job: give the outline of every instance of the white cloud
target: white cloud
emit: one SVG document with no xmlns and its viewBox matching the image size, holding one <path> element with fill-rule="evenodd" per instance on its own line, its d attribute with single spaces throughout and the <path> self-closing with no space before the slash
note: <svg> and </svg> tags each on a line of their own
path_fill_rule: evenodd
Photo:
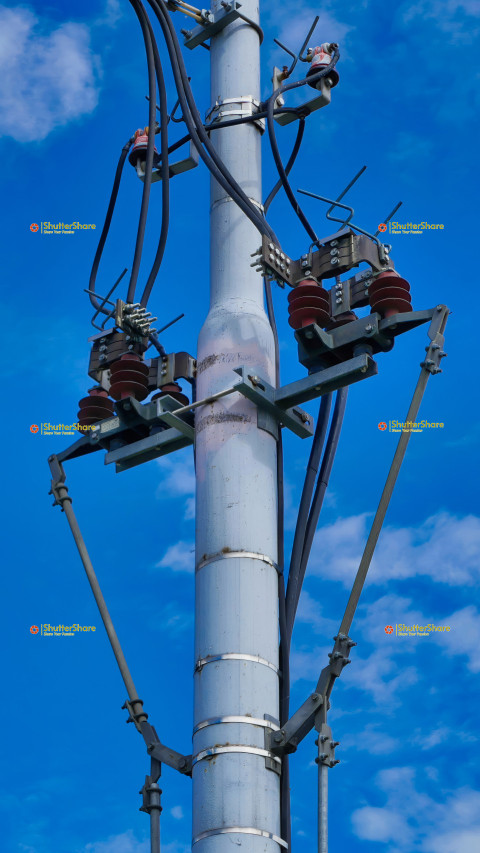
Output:
<svg viewBox="0 0 480 853">
<path fill-rule="evenodd" d="M 385 807 L 362 806 L 352 813 L 352 825 L 354 833 L 361 839 L 381 843 L 389 843 L 388 852 L 410 853 L 414 850 L 430 853 L 476 853 L 480 847 L 480 791 L 465 787 L 445 794 L 443 801 L 435 800 L 425 792 L 424 771 L 433 768 L 422 768 L 421 772 L 412 767 L 392 767 L 377 774 L 376 780 L 378 787 L 386 796 Z M 427 778 L 432 778 L 432 773 L 427 773 Z"/>
<path fill-rule="evenodd" d="M 379 724 L 375 723 L 370 723 L 363 730 L 348 734 L 342 735 L 341 748 L 353 748 L 359 750 L 366 751 L 370 754 L 383 755 L 387 755 L 399 749 L 402 744 L 400 740 L 392 737 L 388 734 L 379 730 Z"/>
<path fill-rule="evenodd" d="M 195 568 L 195 547 L 193 542 L 188 541 L 179 541 L 168 548 L 165 554 L 162 558 L 156 565 L 157 568 L 169 568 L 177 572 L 186 572 L 193 573 Z"/>
<path fill-rule="evenodd" d="M 115 836 L 111 836 L 105 841 L 100 841 L 86 844 L 85 853 L 147 853 L 150 849 L 150 845 L 149 841 L 139 841 L 131 829 L 126 832 Z"/>
<path fill-rule="evenodd" d="M 184 512 L 185 520 L 195 519 L 195 473 L 193 455 L 190 447 L 185 449 L 170 456 L 161 457 L 157 462 L 161 472 L 161 479 L 156 492 L 156 498 L 161 499 L 169 499 L 180 497 L 186 497 Z"/>
<path fill-rule="evenodd" d="M 446 512 L 442 512 L 428 518 L 418 526 L 401 528 L 386 527 L 382 532 L 368 576 L 368 583 L 385 584 L 391 581 L 418 576 L 431 576 L 435 581 L 455 586 L 474 585 L 480 578 L 480 518 L 471 515 L 458 518 Z M 324 578 L 342 581 L 346 587 L 350 586 L 357 570 L 368 532 L 367 523 L 368 513 L 341 519 L 320 529 L 316 534 L 310 565 L 310 572 Z"/>
<path fill-rule="evenodd" d="M 471 44 L 476 39 L 480 32 L 478 21 L 480 17 L 480 3 L 476 0 L 421 0 L 405 7 L 402 16 L 403 23 L 408 25 L 420 19 L 424 22 L 428 20 L 438 27 L 442 33 L 446 44 L 465 45 Z"/>
<path fill-rule="evenodd" d="M 170 811 L 173 818 L 177 820 L 183 820 L 184 818 L 184 814 L 183 809 L 181 805 L 178 805 L 173 807 Z"/>
<path fill-rule="evenodd" d="M 51 131 L 92 112 L 98 104 L 98 61 L 90 49 L 88 27 L 83 24 L 68 22 L 55 27 L 42 21 L 28 8 L 21 6 L 10 8 L 0 5 L 0 134 L 24 143 L 46 138 Z"/>
</svg>

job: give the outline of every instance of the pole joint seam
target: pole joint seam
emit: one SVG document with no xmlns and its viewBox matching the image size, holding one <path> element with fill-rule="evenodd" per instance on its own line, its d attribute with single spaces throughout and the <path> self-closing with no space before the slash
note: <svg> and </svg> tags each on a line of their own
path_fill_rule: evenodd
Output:
<svg viewBox="0 0 480 853">
<path fill-rule="evenodd" d="M 278 836 L 265 830 L 249 827 L 224 827 L 203 832 L 199 834 L 192 839 L 192 846 L 203 839 L 222 834 L 242 834 L 253 835 L 271 839 L 284 849 L 288 849 L 288 843 Z"/>
<path fill-rule="evenodd" d="M 274 562 L 271 558 L 266 555 L 259 553 L 247 551 L 220 551 L 207 558 L 200 561 L 195 569 L 198 571 L 211 563 L 218 561 L 225 558 L 244 558 L 261 560 L 271 566 L 280 574 L 280 570 L 278 564 Z"/>
</svg>

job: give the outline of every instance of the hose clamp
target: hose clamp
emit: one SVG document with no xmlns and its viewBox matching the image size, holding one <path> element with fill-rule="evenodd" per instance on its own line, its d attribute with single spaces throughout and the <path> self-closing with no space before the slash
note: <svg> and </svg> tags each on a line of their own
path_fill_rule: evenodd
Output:
<svg viewBox="0 0 480 853">
<path fill-rule="evenodd" d="M 226 120 L 251 116 L 258 112 L 260 107 L 260 102 L 251 95 L 228 98 L 218 98 L 213 106 L 207 112 L 205 117 L 207 123 L 221 123 L 223 118 Z M 265 131 L 265 120 L 260 118 L 252 122 L 262 133 Z"/>
</svg>

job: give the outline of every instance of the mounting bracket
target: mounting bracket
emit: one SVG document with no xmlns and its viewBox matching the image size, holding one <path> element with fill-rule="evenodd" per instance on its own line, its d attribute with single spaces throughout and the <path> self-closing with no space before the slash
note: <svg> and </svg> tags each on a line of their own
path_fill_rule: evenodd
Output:
<svg viewBox="0 0 480 853">
<path fill-rule="evenodd" d="M 236 0 L 231 0 L 226 8 L 221 8 L 214 12 L 209 11 L 205 14 L 209 16 L 205 25 L 200 25 L 186 34 L 184 43 L 185 47 L 192 49 L 208 40 L 238 18 L 239 14 L 237 10 L 241 8 L 241 3 Z"/>
<path fill-rule="evenodd" d="M 274 113 L 274 117 L 278 124 L 283 126 L 298 120 L 300 116 L 306 116 L 315 111 L 331 103 L 331 87 L 328 78 L 321 78 L 319 94 L 314 98 L 297 107 L 295 113 L 290 111 Z M 278 69 L 274 68 L 274 82 L 278 77 Z M 278 103 L 279 108 L 285 105 L 284 103 Z M 279 102 L 280 98 L 276 99 Z"/>
</svg>

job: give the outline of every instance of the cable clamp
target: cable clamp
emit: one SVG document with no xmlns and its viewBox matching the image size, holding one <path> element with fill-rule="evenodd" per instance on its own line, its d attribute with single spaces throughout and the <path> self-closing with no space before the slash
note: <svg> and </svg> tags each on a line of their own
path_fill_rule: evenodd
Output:
<svg viewBox="0 0 480 853">
<path fill-rule="evenodd" d="M 242 118 L 248 116 L 253 116 L 260 108 L 260 102 L 251 95 L 244 95 L 235 97 L 222 99 L 218 98 L 214 105 L 206 114 L 206 123 L 221 123 L 222 119 Z M 263 133 L 265 129 L 265 119 L 259 119 L 253 122 Z M 229 108 L 229 105 L 238 105 L 238 109 L 234 106 Z"/>
<path fill-rule="evenodd" d="M 319 730 L 319 734 L 318 738 L 315 742 L 318 747 L 318 756 L 314 762 L 331 768 L 341 762 L 335 758 L 335 748 L 339 746 L 339 742 L 333 740 L 331 729 L 326 723 L 321 723 Z"/>
<path fill-rule="evenodd" d="M 129 716 L 126 721 L 126 723 L 134 723 L 137 730 L 142 734 L 142 729 L 139 720 L 143 721 L 148 719 L 148 715 L 143 709 L 143 700 L 135 699 L 134 703 L 128 700 L 127 699 L 122 707 L 122 710 L 128 710 Z M 137 705 L 141 705 L 142 709 L 139 713 L 135 713 L 134 708 Z"/>
</svg>

